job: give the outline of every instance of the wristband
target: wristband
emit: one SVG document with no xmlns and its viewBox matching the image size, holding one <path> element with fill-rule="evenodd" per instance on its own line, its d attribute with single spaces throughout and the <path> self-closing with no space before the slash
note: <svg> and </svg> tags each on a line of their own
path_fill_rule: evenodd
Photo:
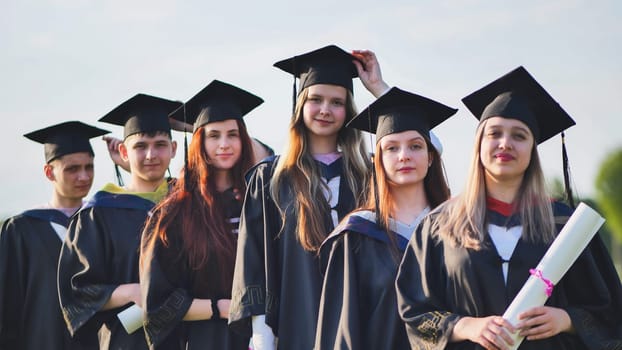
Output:
<svg viewBox="0 0 622 350">
<path fill-rule="evenodd" d="M 211 319 L 213 320 L 221 318 L 220 317 L 220 313 L 217 304 L 217 300 L 215 299 L 211 299 L 211 303 L 212 315 Z"/>
</svg>

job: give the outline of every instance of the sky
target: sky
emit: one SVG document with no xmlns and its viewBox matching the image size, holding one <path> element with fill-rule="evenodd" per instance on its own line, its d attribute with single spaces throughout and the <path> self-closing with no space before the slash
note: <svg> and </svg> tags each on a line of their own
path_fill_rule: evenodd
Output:
<svg viewBox="0 0 622 350">
<path fill-rule="evenodd" d="M 518 66 L 524 66 L 578 123 L 567 131 L 567 145 L 575 192 L 584 199 L 594 195 L 594 180 L 601 162 L 611 150 L 622 147 L 622 122 L 616 109 L 622 100 L 622 2 L 614 0 L 488 1 L 481 0 L 397 1 L 392 0 L 318 1 L 174 1 L 5 0 L 0 17 L 0 41 L 3 53 L 0 57 L 0 114 L 4 135 L 0 140 L 6 158 L 1 162 L 0 219 L 50 200 L 52 187 L 43 172 L 43 147 L 21 136 L 25 133 L 67 120 L 78 120 L 112 131 L 114 136 L 122 137 L 122 128 L 97 122 L 100 117 L 136 93 L 145 93 L 184 102 L 215 78 L 230 83 L 261 96 L 266 102 L 245 118 L 251 134 L 279 151 L 284 148 L 291 109 L 291 76 L 271 66 L 274 62 L 333 43 L 346 50 L 369 49 L 377 54 L 386 83 L 429 97 L 459 109 L 457 114 L 434 130 L 443 142 L 443 158 L 453 194 L 462 191 L 477 123 L 460 99 Z M 561 147 L 559 136 L 538 146 L 547 179 L 561 178 Z M 96 173 L 92 193 L 114 179 L 113 167 L 102 140 L 93 139 Z M 355 80 L 355 102 L 362 111 L 374 98 Z M 175 176 L 183 163 L 181 151 L 170 166 Z M 179 132 L 173 137 L 182 143 Z"/>
</svg>

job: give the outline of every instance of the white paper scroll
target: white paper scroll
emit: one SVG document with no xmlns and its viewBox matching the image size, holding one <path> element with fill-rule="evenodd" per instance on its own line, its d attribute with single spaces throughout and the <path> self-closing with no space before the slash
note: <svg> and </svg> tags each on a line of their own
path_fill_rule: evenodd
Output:
<svg viewBox="0 0 622 350">
<path fill-rule="evenodd" d="M 137 305 L 135 304 L 121 312 L 117 316 L 121 323 L 128 334 L 131 334 L 143 326 L 143 310 Z"/>
<path fill-rule="evenodd" d="M 586 247 L 597 231 L 605 221 L 598 213 L 581 202 L 568 221 L 547 251 L 535 269 L 541 271 L 544 278 L 549 280 L 556 285 Z M 548 297 L 546 293 L 546 283 L 541 279 L 532 274 L 503 315 L 504 318 L 514 325 L 519 322 L 518 315 L 531 308 L 544 305 Z M 518 332 L 511 335 L 516 344 L 510 349 L 517 349 L 524 337 L 519 336 Z"/>
</svg>

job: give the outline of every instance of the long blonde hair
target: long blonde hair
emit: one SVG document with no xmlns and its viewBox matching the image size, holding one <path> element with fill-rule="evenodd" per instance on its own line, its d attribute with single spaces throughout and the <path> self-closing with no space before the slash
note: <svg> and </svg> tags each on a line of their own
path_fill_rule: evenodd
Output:
<svg viewBox="0 0 622 350">
<path fill-rule="evenodd" d="M 331 228 L 326 226 L 324 217 L 331 210 L 323 192 L 331 193 L 326 184 L 320 180 L 321 176 L 320 169 L 316 164 L 310 150 L 308 130 L 304 123 L 303 108 L 308 96 L 308 86 L 298 96 L 294 113 L 290 122 L 288 148 L 280 157 L 277 164 L 270 184 L 272 196 L 279 207 L 279 190 L 280 186 L 289 186 L 294 197 L 294 202 L 287 205 L 294 205 L 297 223 L 297 238 L 303 248 L 308 251 L 316 251 Z M 360 131 L 343 126 L 338 134 L 337 143 L 338 147 L 342 153 L 343 165 L 343 172 L 342 181 L 346 181 L 355 199 L 354 208 L 359 206 L 366 201 L 370 164 L 365 145 Z M 346 98 L 346 123 L 356 115 L 352 94 L 348 90 Z M 278 207 L 285 226 L 285 208 Z"/>
<path fill-rule="evenodd" d="M 455 245 L 468 248 L 479 249 L 485 237 L 486 231 L 486 198 L 485 171 L 480 158 L 481 143 L 487 120 L 483 120 L 479 125 L 476 134 L 471 161 L 469 175 L 464 192 L 459 196 L 450 200 L 443 205 L 433 227 L 443 239 L 447 239 Z M 530 162 L 524 173 L 522 181 L 515 201 L 516 213 L 520 216 L 523 228 L 523 238 L 531 242 L 551 242 L 555 236 L 555 229 L 550 197 L 547 195 L 545 182 L 535 142 L 533 143 Z"/>
</svg>

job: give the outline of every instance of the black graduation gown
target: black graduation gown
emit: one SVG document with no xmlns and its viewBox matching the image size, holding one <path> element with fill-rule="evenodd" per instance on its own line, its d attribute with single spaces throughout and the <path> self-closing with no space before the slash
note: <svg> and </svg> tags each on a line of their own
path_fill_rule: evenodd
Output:
<svg viewBox="0 0 622 350">
<path fill-rule="evenodd" d="M 408 242 L 403 236 L 394 233 L 395 242 L 391 241 L 386 233 L 376 223 L 356 215 L 351 215 L 342 222 L 322 245 L 320 252 L 322 266 L 326 265 L 325 276 L 321 299 L 315 344 L 315 349 L 321 350 L 336 349 L 352 349 L 389 350 L 410 349 L 404 325 L 398 313 L 395 289 L 395 279 L 401 256 Z"/>
<path fill-rule="evenodd" d="M 203 349 L 248 350 L 249 339 L 230 330 L 225 319 L 193 321 L 182 321 L 194 298 L 205 299 L 230 299 L 231 287 L 217 288 L 213 285 L 220 283 L 207 266 L 197 272 L 189 267 L 187 259 L 180 255 L 183 244 L 179 235 L 172 230 L 166 247 L 158 239 L 152 250 L 143 250 L 146 263 L 145 270 L 141 276 L 141 288 L 146 299 L 145 306 L 146 314 L 145 331 L 150 348 L 157 349 Z M 233 234 L 237 235 L 241 206 L 241 202 L 235 198 L 235 193 L 231 189 L 216 196 L 216 200 L 225 206 L 225 213 L 232 224 Z M 227 290 L 217 294 L 214 289 Z M 226 272 L 233 274 L 233 266 Z M 174 222 L 174 227 L 180 227 L 179 222 Z M 208 261 L 207 265 L 215 263 Z M 221 268 L 218 272 L 225 272 Z"/>
<path fill-rule="evenodd" d="M 400 315 L 406 323 L 409 340 L 413 348 L 438 349 L 477 349 L 482 347 L 468 341 L 457 343 L 447 343 L 455 324 L 461 316 L 483 317 L 493 315 L 502 315 L 530 276 L 529 269 L 536 267 L 550 244 L 534 244 L 520 238 L 509 261 L 507 287 L 502 272 L 502 262 L 488 234 L 484 246 L 478 251 L 453 246 L 441 240 L 431 228 L 436 216 L 434 212 L 423 221 L 410 241 L 401 264 L 396 283 Z M 535 341 L 524 340 L 518 349 L 622 349 L 622 288 L 610 258 L 597 234 L 566 274 L 554 288 L 552 295 L 545 304 L 567 310 L 577 334 L 561 333 L 551 338 Z M 554 203 L 553 209 L 559 231 L 571 213 L 569 208 L 559 203 Z M 488 211 L 488 220 L 501 214 Z M 510 223 L 517 218 L 506 218 L 506 222 Z"/>
<path fill-rule="evenodd" d="M 154 202 L 132 194 L 114 194 L 100 190 L 72 219 L 60 256 L 58 271 L 58 290 L 63 313 L 69 330 L 74 337 L 83 333 L 99 332 L 100 349 L 148 349 L 144 333 L 141 328 L 131 334 L 127 333 L 116 315 L 133 304 L 131 303 L 122 307 L 103 311 L 101 309 L 109 299 L 116 287 L 122 284 L 139 283 L 139 247 L 142 230 L 149 211 L 153 208 Z"/>
<path fill-rule="evenodd" d="M 247 336 L 251 335 L 251 317 L 257 315 L 265 315 L 267 323 L 278 338 L 278 349 L 312 349 L 314 342 L 322 280 L 317 254 L 304 250 L 297 240 L 296 233 L 297 225 L 293 205 L 295 198 L 290 186 L 281 186 L 280 190 L 281 207 L 286 209 L 286 222 L 281 233 L 282 222 L 280 214 L 270 194 L 270 181 L 276 160 L 272 158 L 259 164 L 255 167 L 249 180 L 241 218 L 229 321 L 232 328 Z M 331 179 L 336 176 L 341 176 L 337 205 L 335 209 L 340 219 L 354 209 L 354 197 L 344 177 L 342 167 L 342 159 L 338 159 L 329 166 L 320 163 L 324 179 Z M 332 229 L 333 225 L 330 213 L 325 213 L 326 226 Z"/>
<path fill-rule="evenodd" d="M 56 290 L 56 268 L 62 242 L 50 223 L 55 223 L 66 228 L 70 220 L 63 212 L 53 209 L 33 209 L 8 219 L 4 223 L 0 232 L 0 349 L 52 349 L 81 349 L 82 345 L 76 340 L 72 340 L 64 322 Z M 96 346 L 96 336 L 90 343 Z M 88 344 L 86 339 L 83 339 L 84 345 Z"/>
</svg>

